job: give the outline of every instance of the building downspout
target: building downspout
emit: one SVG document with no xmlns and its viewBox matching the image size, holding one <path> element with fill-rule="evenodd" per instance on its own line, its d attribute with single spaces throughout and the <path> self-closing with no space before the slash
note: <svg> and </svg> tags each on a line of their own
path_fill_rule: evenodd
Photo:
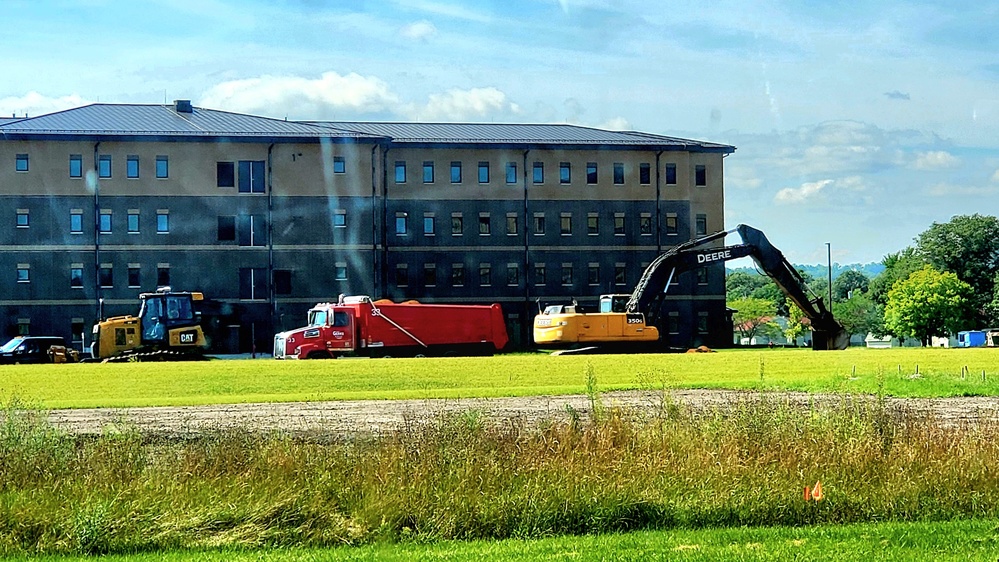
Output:
<svg viewBox="0 0 999 562">
<path fill-rule="evenodd" d="M 378 176 L 376 166 L 376 156 L 379 150 L 379 144 L 375 143 L 372 147 L 371 154 L 371 214 L 372 280 L 375 285 L 372 294 L 387 297 L 387 274 L 385 270 L 387 255 L 384 255 L 384 243 L 382 244 L 383 252 L 380 256 L 378 250 L 379 245 L 378 240 L 379 235 L 378 224 Z M 382 152 L 382 185 L 387 187 L 387 156 L 389 148 L 385 148 Z M 383 197 L 382 208 L 382 216 L 385 217 L 385 197 Z"/>
<path fill-rule="evenodd" d="M 276 298 L 276 293 L 274 285 L 274 267 L 273 216 L 273 186 L 272 153 L 275 144 L 271 143 L 267 150 L 267 217 L 268 261 L 267 276 L 268 274 L 268 300 L 270 304 L 270 320 L 272 332 L 277 330 L 277 320 L 278 314 Z M 255 349 L 255 340 L 253 343 Z"/>
<path fill-rule="evenodd" d="M 656 154 L 655 164 L 656 168 L 656 230 L 657 256 L 662 253 L 661 197 L 661 179 L 660 160 L 663 150 L 659 150 Z"/>
<path fill-rule="evenodd" d="M 529 148 L 523 151 L 522 160 L 523 195 L 524 225 L 523 233 L 524 253 L 524 278 L 525 282 L 524 295 L 524 305 L 522 309 L 525 315 L 521 325 L 522 335 L 524 344 L 528 345 L 532 344 L 531 328 L 533 324 L 532 317 L 529 313 L 531 309 L 530 301 L 531 297 L 530 285 L 530 264 L 529 231 L 531 223 L 529 215 L 529 204 L 528 177 L 527 166 L 530 150 Z"/>
<path fill-rule="evenodd" d="M 93 168 L 94 180 L 94 221 L 93 225 L 94 239 L 94 272 L 95 304 L 98 321 L 103 320 L 103 299 L 100 284 L 100 202 L 99 159 L 99 147 L 102 142 L 98 141 L 94 144 L 93 150 L 94 158 Z"/>
</svg>

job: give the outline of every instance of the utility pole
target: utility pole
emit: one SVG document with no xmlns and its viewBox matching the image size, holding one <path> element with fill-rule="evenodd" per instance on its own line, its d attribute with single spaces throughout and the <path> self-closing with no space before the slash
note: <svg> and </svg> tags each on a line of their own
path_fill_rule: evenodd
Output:
<svg viewBox="0 0 999 562">
<path fill-rule="evenodd" d="M 829 242 L 826 243 L 827 249 L 828 279 L 828 308 L 831 312 L 833 303 L 832 290 L 832 279 L 831 256 L 831 246 Z"/>
</svg>

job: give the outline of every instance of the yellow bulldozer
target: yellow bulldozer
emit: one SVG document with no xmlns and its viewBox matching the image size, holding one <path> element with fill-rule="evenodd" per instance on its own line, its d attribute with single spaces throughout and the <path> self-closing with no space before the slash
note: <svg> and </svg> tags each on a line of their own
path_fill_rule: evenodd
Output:
<svg viewBox="0 0 999 562">
<path fill-rule="evenodd" d="M 138 316 L 118 316 L 103 320 L 94 325 L 91 352 L 93 360 L 110 361 L 145 360 L 192 360 L 202 358 L 208 342 L 200 324 L 201 316 L 195 304 L 205 299 L 201 292 L 174 292 L 168 286 L 153 293 L 141 293 L 139 297 L 141 305 Z"/>
</svg>

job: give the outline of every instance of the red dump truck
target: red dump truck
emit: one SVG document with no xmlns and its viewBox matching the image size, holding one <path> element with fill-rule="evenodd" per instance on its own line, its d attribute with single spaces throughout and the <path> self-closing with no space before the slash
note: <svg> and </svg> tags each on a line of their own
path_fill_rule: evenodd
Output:
<svg viewBox="0 0 999 562">
<path fill-rule="evenodd" d="M 334 358 L 349 354 L 374 357 L 406 357 L 472 355 L 491 355 L 507 346 L 508 336 L 501 307 L 497 304 L 481 305 L 423 304 L 413 300 L 397 303 L 388 300 L 373 301 L 367 296 L 341 296 L 336 303 L 319 303 L 308 311 L 308 326 L 276 334 L 274 344 L 274 359 L 309 359 Z"/>
</svg>

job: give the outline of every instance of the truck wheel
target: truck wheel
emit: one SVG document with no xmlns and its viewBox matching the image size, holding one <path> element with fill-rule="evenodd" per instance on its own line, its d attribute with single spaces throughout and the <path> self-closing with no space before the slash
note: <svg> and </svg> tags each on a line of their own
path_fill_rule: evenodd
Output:
<svg viewBox="0 0 999 562">
<path fill-rule="evenodd" d="M 422 353 L 418 353 L 414 355 L 414 358 L 426 358 L 427 356 L 427 355 Z"/>
</svg>

